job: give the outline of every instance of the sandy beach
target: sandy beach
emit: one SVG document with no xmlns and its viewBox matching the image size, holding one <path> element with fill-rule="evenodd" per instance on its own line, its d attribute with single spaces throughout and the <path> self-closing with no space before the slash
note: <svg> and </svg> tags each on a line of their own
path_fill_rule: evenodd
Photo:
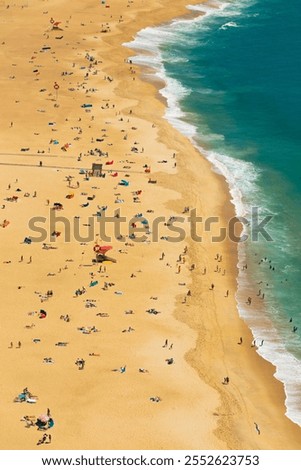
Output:
<svg viewBox="0 0 301 470">
<path fill-rule="evenodd" d="M 301 429 L 285 416 L 285 395 L 283 385 L 274 378 L 274 367 L 257 354 L 250 331 L 239 315 L 235 300 L 237 269 L 237 244 L 227 238 L 220 242 L 211 242 L 235 215 L 226 182 L 192 144 L 164 119 L 165 102 L 158 96 L 158 84 L 143 80 L 143 71 L 129 61 L 133 52 L 124 46 L 139 30 L 191 13 L 186 8 L 187 1 L 153 0 L 117 0 L 104 2 L 82 1 L 0 1 L 1 98 L 2 102 L 0 166 L 1 313 L 0 346 L 1 362 L 0 449 L 301 449 Z M 191 220 L 192 209 L 204 219 L 217 216 L 220 221 L 208 230 L 198 223 L 196 233 L 203 241 L 196 241 Z M 98 248 L 115 261 L 95 262 Z M 92 164 L 102 164 L 102 176 L 92 175 Z M 22 392 L 27 401 L 14 401 Z M 44 422 L 39 429 L 36 424 L 39 415 Z M 48 439 L 37 445 L 45 432 Z"/>
</svg>

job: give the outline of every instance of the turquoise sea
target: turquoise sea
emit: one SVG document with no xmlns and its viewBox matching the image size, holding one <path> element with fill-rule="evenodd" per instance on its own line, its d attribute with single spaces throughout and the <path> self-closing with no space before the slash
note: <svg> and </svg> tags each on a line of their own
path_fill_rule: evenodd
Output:
<svg viewBox="0 0 301 470">
<path fill-rule="evenodd" d="M 154 74 L 166 83 L 161 92 L 168 104 L 166 118 L 198 147 L 213 164 L 215 170 L 223 174 L 228 183 L 237 214 L 251 220 L 252 209 L 258 208 L 261 220 L 266 214 L 273 216 L 266 228 L 273 241 L 267 241 L 259 235 L 258 241 L 250 239 L 239 247 L 239 266 L 248 265 L 248 270 L 240 270 L 237 300 L 240 314 L 245 318 L 258 342 L 264 339 L 264 345 L 257 351 L 277 367 L 276 377 L 285 384 L 287 416 L 301 426 L 301 242 L 301 131 L 300 127 L 301 105 L 301 13 L 299 0 L 243 0 L 220 2 L 214 0 L 195 6 L 188 6 L 196 15 L 187 19 L 177 19 L 168 24 L 142 30 L 129 46 L 138 52 L 132 59 L 135 63 L 152 67 Z M 250 289 L 256 294 L 259 289 L 265 294 L 262 310 L 257 311 L 246 306 L 245 289 Z M 252 223 L 246 230 L 250 236 Z"/>
</svg>

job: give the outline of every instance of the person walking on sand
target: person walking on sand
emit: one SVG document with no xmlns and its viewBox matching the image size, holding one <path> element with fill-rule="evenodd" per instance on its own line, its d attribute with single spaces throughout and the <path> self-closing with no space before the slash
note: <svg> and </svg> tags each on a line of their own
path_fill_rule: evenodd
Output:
<svg viewBox="0 0 301 470">
<path fill-rule="evenodd" d="M 260 434 L 260 429 L 257 423 L 255 422 L 254 421 L 255 428 L 258 434 L 259 436 Z"/>
<path fill-rule="evenodd" d="M 181 266 L 179 265 L 178 268 L 177 273 L 178 275 L 181 271 Z"/>
</svg>

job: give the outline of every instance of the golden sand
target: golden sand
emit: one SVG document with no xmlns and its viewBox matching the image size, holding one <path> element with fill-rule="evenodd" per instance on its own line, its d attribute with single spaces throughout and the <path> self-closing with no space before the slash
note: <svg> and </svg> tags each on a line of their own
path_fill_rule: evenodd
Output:
<svg viewBox="0 0 301 470">
<path fill-rule="evenodd" d="M 1 362 L 0 449 L 34 449 L 41 434 L 21 420 L 26 415 L 35 418 L 49 410 L 56 425 L 50 430 L 52 441 L 48 449 L 301 449 L 301 429 L 285 417 L 283 386 L 273 377 L 274 369 L 251 348 L 252 334 L 238 314 L 235 299 L 237 266 L 237 245 L 228 241 L 212 244 L 207 232 L 202 243 L 192 242 L 185 214 L 186 239 L 170 244 L 164 237 L 171 235 L 169 227 L 160 223 L 157 241 L 137 243 L 128 237 L 128 221 L 138 213 L 147 218 L 154 239 L 154 220 L 158 217 L 183 217 L 183 207 L 195 208 L 203 217 L 218 216 L 223 227 L 234 213 L 225 181 L 183 136 L 164 120 L 164 102 L 158 98 L 156 85 L 141 80 L 141 70 L 127 61 L 132 52 L 123 46 L 143 27 L 156 25 L 187 13 L 184 0 L 115 0 L 102 2 L 21 0 L 0 3 L 1 121 L 1 208 L 1 321 L 0 340 Z M 112 217 L 116 209 L 128 220 L 121 227 L 122 241 L 113 236 L 113 223 L 108 224 L 109 242 L 101 238 L 97 224 L 89 241 L 80 241 L 74 234 L 74 224 L 78 223 L 83 238 L 88 233 L 99 207 L 107 206 L 106 214 Z M 25 244 L 24 237 L 37 236 L 28 225 L 34 216 L 49 219 L 50 214 L 66 218 L 71 224 L 70 241 L 64 242 L 69 228 L 59 221 L 54 229 L 61 234 L 51 242 L 49 226 L 46 240 Z M 113 246 L 109 253 L 117 263 L 92 264 L 95 243 Z M 79 169 L 90 169 L 93 163 L 103 163 L 106 177 L 86 179 Z M 26 387 L 39 398 L 36 403 L 14 403 L 14 398 Z M 109 156 L 87 155 L 88 151 L 97 147 Z M 86 360 L 83 371 L 74 364 L 78 358 Z M 61 211 L 51 210 L 55 201 L 64 205 Z M 75 291 L 84 287 L 86 292 L 76 297 Z M 129 186 L 118 185 L 122 178 L 130 182 Z M 47 312 L 46 318 L 39 318 L 40 308 Z M 92 104 L 92 108 L 81 108 L 83 103 Z M 221 263 L 216 260 L 216 253 L 223 256 Z M 223 384 L 224 377 L 229 377 L 229 384 Z M 43 250 L 43 242 L 52 248 Z M 70 316 L 69 323 L 60 317 Z M 150 309 L 161 313 L 146 313 Z M 244 344 L 237 344 L 241 336 Z"/>
</svg>

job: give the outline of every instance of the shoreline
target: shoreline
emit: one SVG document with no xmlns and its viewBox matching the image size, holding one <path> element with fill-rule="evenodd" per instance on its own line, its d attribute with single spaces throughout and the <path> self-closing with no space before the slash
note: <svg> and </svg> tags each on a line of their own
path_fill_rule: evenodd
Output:
<svg viewBox="0 0 301 470">
<path fill-rule="evenodd" d="M 139 64 L 139 62 L 132 62 L 141 69 L 142 80 L 145 80 L 155 86 L 157 90 L 157 96 L 159 100 L 163 102 L 166 107 L 167 104 L 167 98 L 160 91 L 165 88 L 166 84 L 164 78 L 156 76 L 157 71 L 156 67 L 146 63 Z M 217 166 L 209 160 L 211 167 L 211 171 L 215 172 L 224 182 L 225 191 L 228 195 L 229 199 L 231 190 L 230 185 L 225 176 Z M 143 49 L 143 46 L 135 46 L 133 49 L 130 42 L 125 46 L 134 51 L 133 52 L 134 59 L 137 55 L 140 57 L 147 57 L 150 53 L 149 49 Z M 258 346 L 255 348 L 261 361 L 261 358 L 270 370 L 271 375 L 275 378 L 276 366 L 263 356 L 260 354 Z M 243 315 L 239 311 L 239 301 L 236 300 L 237 313 L 239 317 L 246 325 L 247 330 L 249 330 L 250 335 L 248 335 L 252 344 L 254 337 L 250 325 L 246 321 Z M 229 202 L 229 206 L 228 210 L 231 217 L 237 217 L 238 215 L 235 209 L 235 205 L 232 198 Z M 240 262 L 237 249 L 236 255 L 237 259 L 236 280 L 236 290 L 238 290 L 239 269 L 238 266 Z M 285 394 L 285 385 L 279 378 L 275 379 L 283 390 L 282 392 L 285 403 L 287 398 Z M 203 12 L 196 10 L 191 10 L 191 18 L 196 18 L 203 15 Z M 189 20 L 189 14 L 173 18 L 172 21 L 179 20 Z M 188 361 L 190 360 L 191 366 L 193 363 L 193 355 L 191 352 L 187 352 L 186 356 Z M 202 148 L 200 148 L 196 142 L 192 142 L 192 145 L 202 154 Z M 165 22 L 155 26 L 163 27 L 167 25 L 171 22 Z M 288 417 L 291 422 L 299 427 L 298 423 Z M 175 317 L 183 320 L 185 324 L 183 317 L 181 314 Z M 172 125 L 166 117 L 164 118 Z M 135 43 L 135 37 L 132 42 Z M 288 416 L 286 412 L 284 416 Z M 181 122 L 181 118 L 178 118 Z M 206 158 L 203 155 L 202 158 Z M 195 325 L 193 327 L 195 330 Z"/>
<path fill-rule="evenodd" d="M 160 366 L 156 380 L 165 393 L 161 408 L 164 418 L 153 409 L 149 410 L 140 399 L 133 400 L 129 394 L 126 400 L 128 425 L 124 424 L 120 435 L 112 437 L 120 421 L 115 414 L 120 407 L 117 400 L 105 402 L 113 406 L 102 420 L 109 419 L 110 413 L 114 415 L 113 425 L 106 422 L 102 448 L 119 448 L 124 443 L 125 448 L 145 448 L 145 444 L 159 448 L 183 448 L 190 443 L 191 448 L 257 449 L 300 448 L 300 429 L 284 417 L 284 392 L 280 382 L 272 378 L 275 368 L 245 347 L 253 339 L 250 331 L 237 313 L 235 299 L 237 267 L 234 262 L 236 247 L 223 243 L 220 248 L 212 247 L 207 239 L 206 247 L 190 244 L 188 251 L 189 265 L 196 260 L 196 270 L 192 272 L 184 265 L 181 276 L 160 273 L 170 290 L 168 297 L 159 280 L 152 279 L 154 290 L 162 294 L 162 304 L 170 314 L 161 324 L 162 331 L 171 329 L 178 342 L 178 347 L 175 373 L 166 379 L 166 369 Z M 160 214 L 181 213 L 186 205 L 199 208 L 205 216 L 222 213 L 222 223 L 234 214 L 224 178 L 213 173 L 211 165 L 189 142 L 187 138 L 171 127 L 163 118 L 164 106 L 156 98 L 153 85 L 140 81 L 137 75 L 133 77 L 140 86 L 131 88 L 126 64 L 120 67 L 129 52 L 119 42 L 128 23 L 121 23 L 112 34 L 106 37 L 107 50 L 99 50 L 106 65 L 103 71 L 114 77 L 114 91 L 110 99 L 119 100 L 118 112 L 129 119 L 128 110 L 132 109 L 131 117 L 139 126 L 139 134 L 147 143 L 152 152 L 169 156 L 173 151 L 177 153 L 177 174 L 173 168 L 171 159 L 168 170 L 161 171 L 152 154 L 148 159 L 156 170 L 151 172 L 151 178 L 158 178 L 157 194 L 152 202 Z M 61 397 L 56 405 L 58 416 L 63 417 L 65 412 L 66 423 L 57 429 L 59 439 L 54 444 L 57 449 L 72 445 L 96 446 L 95 439 L 90 444 L 85 433 L 88 428 L 81 423 L 84 418 L 97 432 L 98 424 L 93 411 L 101 409 L 96 401 L 86 403 L 87 398 L 81 395 L 78 402 L 83 408 L 74 419 L 81 436 L 77 440 L 67 435 L 74 416 L 68 408 L 68 399 Z M 150 421 L 150 431 L 141 437 L 131 431 L 129 439 L 122 435 L 135 419 L 140 428 L 145 422 L 134 414 L 138 403 L 143 418 Z M 154 367 L 159 353 L 151 354 L 145 343 L 155 344 L 146 334 L 136 341 L 136 346 Z M 223 268 L 227 270 L 226 283 L 214 275 L 215 255 L 217 251 L 223 254 Z M 153 277 L 161 267 L 152 260 L 164 249 L 161 243 L 146 259 Z M 162 12 L 163 3 L 159 2 L 157 11 L 140 21 L 140 26 L 150 20 L 157 23 L 168 14 Z M 168 404 L 170 399 L 175 405 L 181 429 L 173 429 L 170 437 L 166 435 L 175 416 Z M 160 326 L 137 319 L 137 326 L 151 328 L 156 337 L 162 337 Z M 175 265 L 180 247 L 166 246 L 166 256 Z M 49 396 L 53 395 L 52 377 L 39 366 L 38 370 L 44 377 Z M 71 383 L 67 388 L 83 391 L 75 373 L 69 371 Z M 144 256 L 139 246 L 133 254 L 133 266 L 142 268 L 140 256 Z M 117 140 L 117 131 L 110 131 L 117 153 L 126 147 Z M 109 394 L 112 381 L 97 368 L 104 381 L 103 386 Z M 97 388 L 93 380 L 94 374 L 86 370 L 87 387 Z M 144 191 L 149 191 L 149 185 L 138 175 L 134 185 L 141 185 Z M 57 322 L 49 318 L 48 328 L 53 340 Z M 118 268 L 115 275 L 121 285 L 127 286 L 123 281 L 124 271 Z M 183 305 L 183 298 L 187 287 L 192 289 L 192 297 Z M 5 398 L 10 413 L 16 418 L 16 413 L 8 403 L 11 397 L 6 391 Z M 59 293 L 58 306 L 62 307 L 63 287 L 56 284 Z M 58 376 L 64 382 L 64 368 L 55 364 Z M 262 434 L 257 437 L 253 420 L 260 422 Z M 24 443 L 25 448 L 34 448 L 28 433 Z M 162 427 L 157 438 L 150 439 L 160 422 Z M 231 294 L 225 307 L 224 292 L 228 286 Z M 184 292 L 179 294 L 178 280 L 185 281 Z M 217 279 L 218 287 L 213 293 L 207 288 Z M 222 385 L 223 376 L 230 374 L 230 385 Z M 244 347 L 237 346 L 236 342 L 240 335 L 244 336 Z M 111 345 L 105 357 L 117 356 Z M 178 299 L 175 314 L 170 300 L 174 297 Z M 15 445 L 7 436 L 1 441 L 9 446 Z M 187 367 L 181 356 L 186 355 L 193 372 Z M 53 183 L 58 180 L 58 175 L 47 173 Z M 205 195 L 211 192 L 216 195 L 214 203 Z M 66 192 L 67 188 L 58 186 L 61 198 Z M 31 381 L 39 388 L 37 379 L 31 372 Z M 35 362 L 35 353 L 28 351 L 30 361 Z M 144 387 L 131 376 L 139 391 Z M 127 28 L 127 37 L 136 28 L 130 23 L 132 28 Z M 201 276 L 205 266 L 211 276 Z M 24 300 L 28 308 L 32 303 L 31 297 Z M 21 432 L 14 427 L 13 440 Z M 130 343 L 121 348 L 126 355 L 126 348 L 133 348 Z M 24 362 L 25 371 L 30 370 L 30 362 Z M 13 305 L 7 294 L 4 298 L 8 305 Z M 240 352 L 240 364 L 236 364 L 238 347 Z M 26 179 L 26 169 L 20 170 L 20 175 Z M 12 256 L 14 252 L 10 247 L 5 256 Z M 117 16 L 119 9 L 118 5 L 111 12 Z M 143 309 L 143 302 L 136 299 L 137 305 Z M 5 325 L 15 325 L 7 317 Z M 139 281 L 138 288 L 143 289 L 144 281 Z M 77 337 L 75 332 L 70 336 L 75 342 Z M 167 380 L 174 384 L 174 390 L 167 384 Z M 75 356 L 76 350 L 72 342 L 71 348 Z M 70 216 L 77 209 L 70 207 Z M 202 201 L 198 195 L 202 186 Z M 60 249 L 68 251 L 67 247 L 59 245 Z M 285 436 L 278 436 L 280 428 Z M 110 111 L 110 120 L 116 112 Z M 192 402 L 187 404 L 186 394 Z M 12 224 L 18 219 L 13 215 Z M 120 310 L 117 302 L 113 307 Z M 200 427 L 199 420 L 206 422 Z M 71 306 L 76 310 L 75 300 Z M 227 205 L 227 214 L 222 210 Z M 129 214 L 135 208 L 131 205 Z M 72 283 L 66 279 L 66 286 Z M 187 161 L 187 151 L 191 157 Z M 38 192 L 43 190 L 40 184 Z M 104 393 L 103 400 L 108 400 Z M 182 376 L 187 383 L 183 384 Z"/>
<path fill-rule="evenodd" d="M 255 308 L 256 312 L 261 313 L 261 320 L 256 319 L 245 307 L 245 300 L 256 292 L 256 284 L 250 280 L 247 272 L 243 274 L 241 270 L 246 261 L 246 248 L 243 243 L 239 248 L 238 263 L 240 267 L 237 272 L 237 308 L 240 316 L 246 323 L 257 343 L 257 351 L 260 356 L 274 367 L 276 377 L 283 386 L 285 393 L 286 416 L 294 423 L 300 426 L 298 421 L 299 411 L 294 402 L 294 398 L 298 391 L 298 385 L 286 375 L 284 361 L 281 357 L 281 353 L 290 361 L 290 365 L 297 375 L 298 367 L 295 357 L 286 351 L 276 331 L 268 343 L 263 346 L 262 333 L 273 330 L 273 325 L 268 316 L 268 306 L 256 303 Z M 174 103 L 177 94 L 173 91 L 163 93 L 169 82 L 168 76 L 164 79 L 165 72 L 161 70 L 162 57 L 159 61 L 158 43 L 154 44 L 156 51 L 150 57 L 151 33 L 139 32 L 134 40 L 125 45 L 133 50 L 133 62 L 141 68 L 143 79 L 154 84 L 158 90 L 158 98 L 168 107 L 168 97 L 171 98 L 169 112 L 165 119 L 181 133 L 188 137 L 192 144 L 212 165 L 212 170 L 226 179 L 226 190 L 231 198 L 231 204 L 233 204 L 236 217 L 243 216 L 241 204 L 241 197 L 235 194 L 239 190 L 229 178 L 229 168 L 225 169 L 225 164 L 211 156 L 212 151 L 207 150 L 200 138 L 198 143 L 192 134 L 198 130 L 193 131 L 194 125 L 185 120 L 185 113 L 178 117 L 178 103 Z M 165 23 L 158 26 L 158 35 L 162 34 L 164 29 L 173 30 L 167 27 L 179 19 L 175 19 L 170 23 Z M 146 47 L 143 52 L 143 43 Z M 203 16 L 197 14 L 193 17 Z M 181 21 L 185 17 L 179 17 Z M 185 18 L 189 21 L 189 16 Z M 172 118 L 170 119 L 170 110 Z"/>
</svg>

